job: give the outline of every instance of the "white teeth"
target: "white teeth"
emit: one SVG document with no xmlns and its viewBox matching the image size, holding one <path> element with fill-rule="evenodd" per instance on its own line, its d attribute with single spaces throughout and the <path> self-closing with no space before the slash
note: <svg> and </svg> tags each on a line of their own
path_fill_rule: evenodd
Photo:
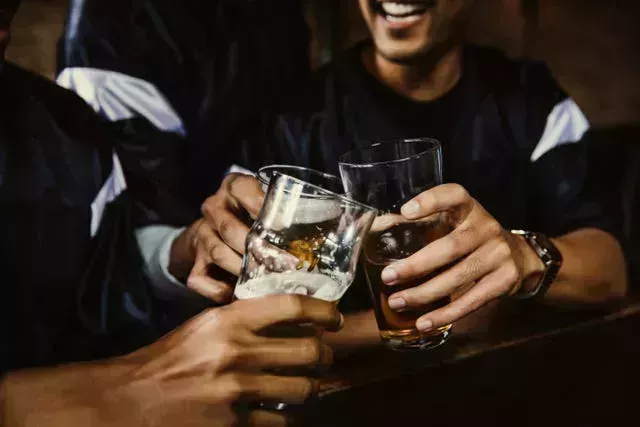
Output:
<svg viewBox="0 0 640 427">
<path fill-rule="evenodd" d="M 421 12 L 423 11 L 424 7 L 423 5 L 415 4 L 404 3 L 390 2 L 382 2 L 381 6 L 383 10 L 387 15 L 396 16 L 396 17 L 410 15 Z"/>
<path fill-rule="evenodd" d="M 389 15 L 388 15 L 384 18 L 389 22 L 395 23 L 396 22 L 409 23 L 413 22 L 418 21 L 421 19 L 421 15 L 412 15 L 404 17 L 397 17 Z"/>
</svg>

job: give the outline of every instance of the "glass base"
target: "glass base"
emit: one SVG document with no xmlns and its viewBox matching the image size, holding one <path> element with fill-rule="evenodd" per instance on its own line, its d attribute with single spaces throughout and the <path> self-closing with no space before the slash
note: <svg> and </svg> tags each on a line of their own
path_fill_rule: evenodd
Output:
<svg viewBox="0 0 640 427">
<path fill-rule="evenodd" d="M 396 330 L 391 330 L 381 331 L 380 335 L 385 346 L 392 350 L 401 352 L 420 351 L 430 350 L 440 346 L 446 342 L 451 333 L 452 325 L 449 325 L 436 330 L 424 333 L 420 332 L 416 329 Z"/>
</svg>

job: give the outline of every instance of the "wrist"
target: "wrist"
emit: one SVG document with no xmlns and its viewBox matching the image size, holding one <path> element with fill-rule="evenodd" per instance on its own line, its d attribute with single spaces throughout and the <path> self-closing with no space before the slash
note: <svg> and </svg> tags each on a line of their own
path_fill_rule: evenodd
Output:
<svg viewBox="0 0 640 427">
<path fill-rule="evenodd" d="M 545 271 L 545 266 L 541 259 L 524 237 L 520 235 L 513 235 L 515 238 L 519 247 L 519 251 L 522 255 L 522 277 L 519 292 L 527 293 L 536 287 Z"/>
<path fill-rule="evenodd" d="M 102 418 L 113 421 L 128 420 L 138 420 L 145 425 L 142 421 L 146 421 L 153 405 L 163 401 L 162 389 L 156 384 L 152 384 L 152 378 L 142 377 L 138 374 L 145 366 L 148 359 L 148 347 L 133 354 L 115 359 L 107 364 L 101 375 L 106 373 L 109 377 L 105 381 L 97 403 Z"/>
</svg>

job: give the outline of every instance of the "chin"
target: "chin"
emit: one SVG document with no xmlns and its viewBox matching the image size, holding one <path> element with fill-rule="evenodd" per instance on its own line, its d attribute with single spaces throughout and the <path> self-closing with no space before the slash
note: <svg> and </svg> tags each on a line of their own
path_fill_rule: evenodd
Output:
<svg viewBox="0 0 640 427">
<path fill-rule="evenodd" d="M 410 65 L 429 57 L 429 55 L 431 48 L 427 46 L 421 47 L 393 46 L 383 46 L 377 45 L 377 53 L 387 60 L 394 63 Z"/>
</svg>

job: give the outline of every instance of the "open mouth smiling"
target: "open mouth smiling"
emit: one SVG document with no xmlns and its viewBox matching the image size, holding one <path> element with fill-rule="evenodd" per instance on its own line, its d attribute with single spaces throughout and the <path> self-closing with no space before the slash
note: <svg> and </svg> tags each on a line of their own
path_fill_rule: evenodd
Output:
<svg viewBox="0 0 640 427">
<path fill-rule="evenodd" d="M 410 23 L 418 20 L 431 8 L 437 4 L 437 0 L 390 1 L 376 0 L 370 0 L 372 9 L 390 23 Z"/>
</svg>

